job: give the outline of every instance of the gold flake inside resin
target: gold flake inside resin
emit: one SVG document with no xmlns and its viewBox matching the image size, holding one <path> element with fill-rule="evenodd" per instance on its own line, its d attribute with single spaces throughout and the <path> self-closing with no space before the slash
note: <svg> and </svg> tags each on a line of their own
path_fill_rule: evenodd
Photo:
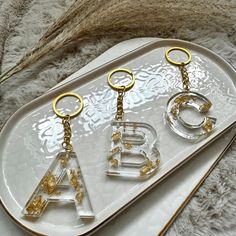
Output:
<svg viewBox="0 0 236 236">
<path fill-rule="evenodd" d="M 124 147 L 127 149 L 130 149 L 134 146 L 130 143 L 124 143 Z"/>
<path fill-rule="evenodd" d="M 177 106 L 173 106 L 171 109 L 171 113 L 173 114 L 174 118 L 177 118 L 178 113 L 178 109 Z"/>
<path fill-rule="evenodd" d="M 160 161 L 159 159 L 154 162 L 148 159 L 147 158 L 146 163 L 140 170 L 140 175 L 143 176 L 147 174 L 147 173 L 153 169 L 156 169 L 157 167 L 158 165 L 159 167 Z"/>
<path fill-rule="evenodd" d="M 84 195 L 82 191 L 78 191 L 80 192 L 77 192 L 75 197 L 78 203 L 82 203 L 82 202 Z"/>
<path fill-rule="evenodd" d="M 71 176 L 70 181 L 70 185 L 75 188 L 79 185 L 78 180 L 78 175 L 75 170 L 70 170 L 70 178 Z"/>
<path fill-rule="evenodd" d="M 40 215 L 40 214 L 45 206 L 46 202 L 41 195 L 37 196 L 36 196 L 32 202 L 27 206 L 26 210 L 29 215 Z"/>
<path fill-rule="evenodd" d="M 114 132 L 112 135 L 112 140 L 115 142 L 120 140 L 121 138 L 121 132 L 117 131 L 118 132 Z"/>
<path fill-rule="evenodd" d="M 150 168 L 149 167 L 145 165 L 145 166 L 142 167 L 140 171 L 140 175 L 143 176 L 147 174 L 150 170 Z"/>
<path fill-rule="evenodd" d="M 157 159 L 156 161 L 156 165 L 159 166 L 160 164 L 160 159 Z"/>
<path fill-rule="evenodd" d="M 174 101 L 175 103 L 180 104 L 188 102 L 190 99 L 190 97 L 188 96 L 183 96 L 176 98 Z"/>
<path fill-rule="evenodd" d="M 114 155 L 121 152 L 121 147 L 117 146 L 118 147 L 113 148 L 110 152 L 107 158 L 108 160 L 112 160 L 114 157 Z"/>
<path fill-rule="evenodd" d="M 52 173 L 50 170 L 46 176 L 45 175 L 42 181 L 41 187 L 43 192 L 49 194 L 47 195 L 51 195 L 56 194 L 56 195 L 60 194 L 60 192 L 55 190 L 55 189 L 57 185 L 57 181 L 58 179 L 56 175 L 52 174 Z"/>
<path fill-rule="evenodd" d="M 116 159 L 111 159 L 110 162 L 113 167 L 117 167 L 118 165 L 118 160 Z"/>
<path fill-rule="evenodd" d="M 210 107 L 211 109 L 212 103 L 210 102 L 203 104 L 199 107 L 200 112 L 204 113 L 209 111 Z"/>
<path fill-rule="evenodd" d="M 76 191 L 75 199 L 76 199 L 78 203 L 82 203 L 83 197 L 84 195 L 79 182 L 78 177 L 80 173 L 79 171 L 74 170 L 70 170 L 70 184 Z"/>
<path fill-rule="evenodd" d="M 213 124 L 211 120 L 208 118 L 207 119 L 205 123 L 204 123 L 202 127 L 203 127 L 203 128 L 207 133 L 211 132 L 213 128 Z"/>
<path fill-rule="evenodd" d="M 192 100 L 192 101 L 196 101 L 196 98 L 194 96 L 188 95 L 185 95 L 178 97 L 173 101 L 179 105 L 183 105 L 181 104 L 186 103 Z"/>
<path fill-rule="evenodd" d="M 113 154 L 118 153 L 121 151 L 121 147 L 117 147 L 119 146 L 116 147 L 111 150 L 112 155 Z"/>
<path fill-rule="evenodd" d="M 69 153 L 65 153 L 64 155 L 60 156 L 59 161 L 60 159 L 60 164 L 64 167 L 67 165 L 70 158 L 69 155 Z"/>
</svg>

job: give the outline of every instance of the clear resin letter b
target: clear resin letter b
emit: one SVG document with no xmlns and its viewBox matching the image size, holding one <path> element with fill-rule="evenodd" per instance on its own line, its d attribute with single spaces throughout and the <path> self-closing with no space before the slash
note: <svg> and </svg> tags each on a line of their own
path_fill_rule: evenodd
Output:
<svg viewBox="0 0 236 236">
<path fill-rule="evenodd" d="M 144 179 L 148 178 L 154 174 L 158 168 L 160 162 L 159 157 L 159 152 L 157 148 L 157 135 L 155 129 L 151 126 L 145 123 L 133 122 L 113 121 L 111 124 L 111 147 L 108 156 L 107 175 L 140 179 Z"/>
</svg>

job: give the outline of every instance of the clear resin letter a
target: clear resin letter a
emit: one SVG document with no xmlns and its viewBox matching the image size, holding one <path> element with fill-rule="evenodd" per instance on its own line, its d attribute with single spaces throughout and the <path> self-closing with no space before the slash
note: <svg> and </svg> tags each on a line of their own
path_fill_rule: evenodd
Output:
<svg viewBox="0 0 236 236">
<path fill-rule="evenodd" d="M 93 210 L 90 201 L 89 196 L 87 191 L 76 155 L 74 152 L 63 152 L 58 154 L 56 158 L 53 162 L 40 182 L 32 195 L 29 200 L 26 204 L 23 210 L 23 214 L 28 217 L 40 217 L 47 206 L 51 202 L 64 203 L 69 202 L 67 203 L 74 202 L 78 216 L 83 219 L 84 218 L 93 218 L 94 216 Z"/>
</svg>

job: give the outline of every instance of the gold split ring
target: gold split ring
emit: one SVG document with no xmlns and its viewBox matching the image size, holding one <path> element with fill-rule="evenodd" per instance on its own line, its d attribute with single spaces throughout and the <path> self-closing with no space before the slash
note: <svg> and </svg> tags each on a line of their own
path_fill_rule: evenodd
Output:
<svg viewBox="0 0 236 236">
<path fill-rule="evenodd" d="M 110 86 L 110 87 L 119 92 L 120 91 L 126 92 L 126 91 L 130 90 L 133 86 L 135 82 L 135 78 L 133 73 L 129 70 L 127 69 L 119 68 L 117 69 L 116 69 L 110 72 L 110 74 L 108 76 L 108 83 Z M 128 85 L 124 86 L 125 85 L 121 86 L 120 86 L 113 84 L 111 79 L 113 74 L 117 73 L 118 72 L 123 72 L 129 74 L 131 77 L 131 81 Z"/>
<path fill-rule="evenodd" d="M 192 57 L 190 53 L 187 49 L 180 47 L 173 47 L 171 48 L 170 48 L 166 51 L 165 56 L 167 61 L 174 65 L 181 66 L 181 65 L 185 65 L 189 64 L 192 58 Z M 169 53 L 172 51 L 175 51 L 173 50 L 178 50 L 184 52 L 188 57 L 187 61 L 183 62 L 177 62 L 173 60 L 169 57 Z"/>
<path fill-rule="evenodd" d="M 83 98 L 79 95 L 75 93 L 71 92 L 67 92 L 69 93 L 64 93 L 55 98 L 55 100 L 53 102 L 53 110 L 57 116 L 61 118 L 65 118 L 69 115 L 70 117 L 71 118 L 72 118 L 78 115 L 82 110 L 84 105 L 83 100 Z M 57 105 L 60 100 L 65 97 L 67 97 L 70 96 L 77 98 L 80 102 L 80 107 L 74 112 L 73 113 L 64 115 L 60 112 L 57 109 Z"/>
</svg>

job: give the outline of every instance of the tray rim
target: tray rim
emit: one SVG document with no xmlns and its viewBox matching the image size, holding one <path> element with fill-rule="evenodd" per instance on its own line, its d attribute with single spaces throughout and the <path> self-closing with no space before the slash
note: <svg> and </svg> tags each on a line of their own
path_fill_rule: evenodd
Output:
<svg viewBox="0 0 236 236">
<path fill-rule="evenodd" d="M 50 89 L 50 93 L 46 92 L 37 98 L 19 108 L 4 124 L 1 129 L 0 138 L 4 132 L 16 117 L 18 121 L 17 115 L 19 114 L 21 118 L 21 114 L 33 103 L 37 106 L 42 99 L 43 104 L 47 98 L 54 97 L 54 94 L 61 90 L 65 86 L 73 86 L 80 79 L 80 86 L 86 83 L 87 77 L 93 77 L 93 74 L 98 72 L 99 70 L 102 75 L 103 71 L 107 71 L 107 67 L 111 68 L 111 65 L 115 64 L 119 64 L 121 60 L 124 62 L 131 60 L 128 58 L 131 57 L 136 58 L 136 54 L 138 54 L 144 50 L 144 54 L 149 51 L 149 47 L 151 47 L 157 43 L 173 42 L 175 43 L 184 43 L 193 47 L 201 48 L 207 52 L 217 60 L 226 62 L 224 66 L 228 66 L 229 75 L 236 88 L 235 81 L 232 79 L 231 72 L 234 76 L 235 72 L 233 67 L 225 60 L 210 50 L 194 43 L 182 40 L 172 39 L 156 39 L 137 48 L 104 64 L 89 71 L 85 73 L 80 76 L 73 78 L 72 80 L 60 85 L 55 88 Z M 93 233 L 100 228 L 105 224 L 112 219 L 122 211 L 154 187 L 173 172 L 207 146 L 215 140 L 225 132 L 230 129 L 235 125 L 236 121 L 236 113 L 232 116 L 234 121 L 226 128 L 220 132 L 213 138 L 207 141 L 207 142 L 181 162 L 175 166 L 169 171 L 162 176 L 143 191 L 122 207 L 118 210 L 112 214 L 106 219 L 101 222 L 91 229 L 79 235 L 85 235 Z M 27 227 L 19 221 L 10 213 L 2 200 L 2 198 L 0 195 L 0 203 L 11 218 L 21 227 L 25 229 L 29 232 L 38 235 L 44 235 L 37 232 Z M 123 61 L 124 57 L 126 59 Z M 98 77 L 99 75 L 95 76 Z M 161 47 L 161 45 L 158 46 Z"/>
</svg>

